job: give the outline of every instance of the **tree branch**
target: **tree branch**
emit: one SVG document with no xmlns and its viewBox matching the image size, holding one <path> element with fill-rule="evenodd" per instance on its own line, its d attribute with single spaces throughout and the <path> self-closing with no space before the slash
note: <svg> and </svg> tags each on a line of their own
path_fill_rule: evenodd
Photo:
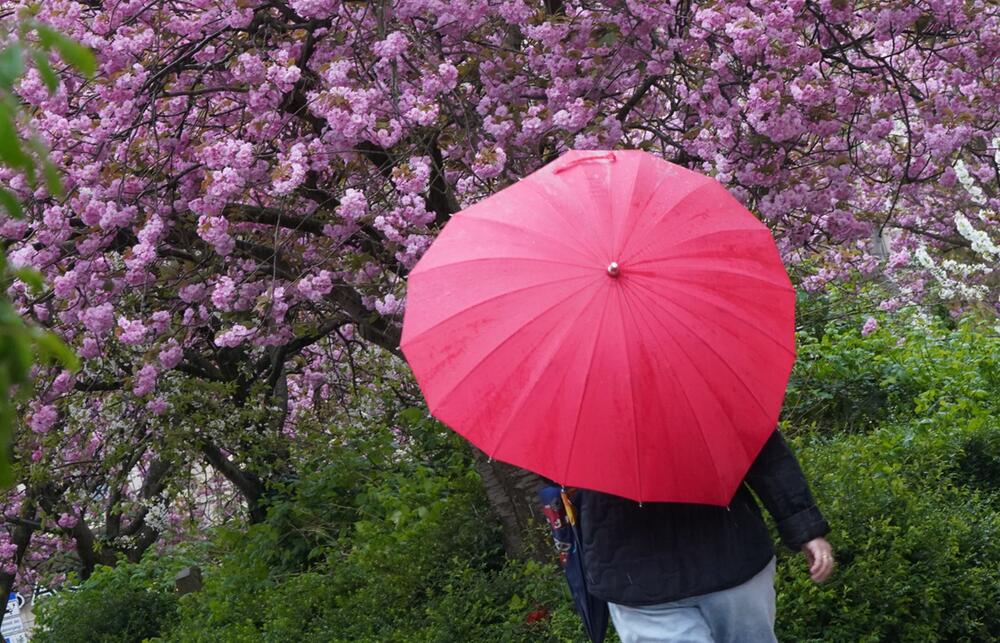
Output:
<svg viewBox="0 0 1000 643">
<path fill-rule="evenodd" d="M 427 198 L 428 209 L 435 213 L 435 222 L 438 227 L 442 226 L 450 219 L 451 215 L 459 211 L 459 206 L 447 183 L 444 172 L 444 160 L 437 140 L 435 136 L 428 142 L 427 146 L 431 160 L 431 173 Z"/>
<path fill-rule="evenodd" d="M 15 550 L 12 562 L 16 568 L 20 567 L 34 531 L 42 526 L 37 522 L 37 507 L 34 499 L 30 493 L 26 492 L 22 502 L 19 515 L 15 519 L 5 518 L 5 521 L 15 525 L 10 534 L 10 542 L 15 546 Z M 3 570 L 0 574 L 0 592 L 3 592 L 3 596 L 8 596 L 13 589 L 16 578 L 16 573 L 9 573 Z"/>
<path fill-rule="evenodd" d="M 84 392 L 90 392 L 111 391 L 120 390 L 124 385 L 123 381 L 119 380 L 100 381 L 94 380 L 78 380 L 74 382 L 74 390 Z"/>
<path fill-rule="evenodd" d="M 659 79 L 659 76 L 650 76 L 645 79 L 633 92 L 629 99 L 616 113 L 616 119 L 623 123 L 630 113 L 646 95 L 649 91 Z"/>
<path fill-rule="evenodd" d="M 266 511 L 261 502 L 265 490 L 264 485 L 260 478 L 255 474 L 241 470 L 237 465 L 224 456 L 219 448 L 213 444 L 206 442 L 200 448 L 207 462 L 235 486 L 247 502 L 248 513 L 251 523 L 258 523 L 263 521 L 266 516 Z"/>
<path fill-rule="evenodd" d="M 399 347 L 401 331 L 398 326 L 389 322 L 383 317 L 369 311 L 362 303 L 361 296 L 356 290 L 345 284 L 338 284 L 331 293 L 331 297 L 358 327 L 359 333 L 363 338 L 376 344 L 398 357 L 403 357 Z"/>
<path fill-rule="evenodd" d="M 323 235 L 323 223 L 313 218 L 292 216 L 279 209 L 240 204 L 230 204 L 224 209 L 223 214 L 229 220 L 277 226 L 288 229 L 316 235 Z"/>
</svg>

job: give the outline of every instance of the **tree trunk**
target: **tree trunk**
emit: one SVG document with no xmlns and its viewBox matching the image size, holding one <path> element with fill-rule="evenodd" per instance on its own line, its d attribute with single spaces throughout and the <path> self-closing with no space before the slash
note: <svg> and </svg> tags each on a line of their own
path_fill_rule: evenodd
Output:
<svg viewBox="0 0 1000 643">
<path fill-rule="evenodd" d="M 247 504 L 248 519 L 251 524 L 262 523 L 266 519 L 267 510 L 264 503 L 266 491 L 264 483 L 257 475 L 251 472 L 242 470 L 227 458 L 217 446 L 207 442 L 202 444 L 201 450 L 207 462 L 218 471 L 238 489 Z"/>
<path fill-rule="evenodd" d="M 35 529 L 34 522 L 37 518 L 37 507 L 35 501 L 30 495 L 26 494 L 21 506 L 20 517 L 21 521 L 17 522 L 11 531 L 11 542 L 16 548 L 13 562 L 19 568 Z M 16 572 L 12 574 L 5 572 L 0 572 L 0 592 L 2 592 L 4 609 L 6 607 L 6 599 L 13 590 L 16 579 Z"/>
<path fill-rule="evenodd" d="M 505 463 L 489 460 L 480 450 L 473 448 L 476 468 L 482 479 L 491 509 L 501 523 L 505 550 L 509 556 L 517 558 L 531 558 L 547 562 L 552 556 L 551 538 L 536 495 L 539 488 L 545 485 L 545 481 L 538 475 Z"/>
</svg>

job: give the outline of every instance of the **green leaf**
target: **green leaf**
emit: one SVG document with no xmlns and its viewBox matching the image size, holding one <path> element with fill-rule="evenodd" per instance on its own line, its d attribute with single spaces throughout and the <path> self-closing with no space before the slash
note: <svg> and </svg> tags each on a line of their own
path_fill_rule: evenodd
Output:
<svg viewBox="0 0 1000 643">
<path fill-rule="evenodd" d="M 44 181 L 46 188 L 51 195 L 58 197 L 63 196 L 63 189 L 58 168 L 50 160 L 46 154 L 42 157 L 42 170 Z"/>
<path fill-rule="evenodd" d="M 0 297 L 0 327 L 5 326 L 16 327 L 24 322 L 6 297 Z M 9 329 L 0 328 L 0 339 L 2 339 L 9 330 Z M 7 275 L 3 273 L 0 277 L 6 279 Z"/>
<path fill-rule="evenodd" d="M 9 386 L 27 384 L 32 363 L 32 357 L 29 343 L 23 332 L 17 332 L 23 329 L 23 324 L 19 324 L 22 329 L 18 329 L 16 325 L 8 329 L 16 332 L 4 336 L 0 336 L 0 364 L 5 368 L 8 378 Z M 5 397 L 10 398 L 10 391 L 4 391 Z"/>
<path fill-rule="evenodd" d="M 37 50 L 32 50 L 31 55 L 37 69 L 45 85 L 50 92 L 55 92 L 58 88 L 59 80 L 56 74 L 52 68 L 45 53 Z"/>
<path fill-rule="evenodd" d="M 39 37 L 39 41 L 46 50 L 51 49 L 55 44 L 56 39 L 61 35 L 54 29 L 45 25 L 32 21 L 31 23 L 37 31 Z"/>
<path fill-rule="evenodd" d="M 616 43 L 620 37 L 620 33 L 616 30 L 609 30 L 600 37 L 598 41 L 600 46 L 608 47 Z"/>
<path fill-rule="evenodd" d="M 14 480 L 11 464 L 9 460 L 9 446 L 11 442 L 14 414 L 12 406 L 8 400 L 7 395 L 9 384 L 5 375 L 0 368 L 0 393 L 3 397 L 0 401 L 0 489 L 6 489 L 13 485 Z"/>
<path fill-rule="evenodd" d="M 21 280 L 37 293 L 44 290 L 44 281 L 42 275 L 36 270 L 29 268 L 19 268 L 13 271 L 14 276 Z"/>
<path fill-rule="evenodd" d="M 0 159 L 12 168 L 19 169 L 30 169 L 33 165 L 31 159 L 24 152 L 21 147 L 19 137 L 10 113 L 4 109 L 0 109 Z"/>
<path fill-rule="evenodd" d="M 47 331 L 43 331 L 36 338 L 36 344 L 39 350 L 40 356 L 44 359 L 56 358 L 67 369 L 73 371 L 77 371 L 80 366 L 78 357 L 56 334 Z"/>
<path fill-rule="evenodd" d="M 92 77 L 96 72 L 97 67 L 96 60 L 92 51 L 74 40 L 63 35 L 50 27 L 40 24 L 37 28 L 40 41 L 46 48 L 55 48 L 63 60 L 88 77 Z"/>
<path fill-rule="evenodd" d="M 14 194 L 4 188 L 0 187 L 0 204 L 8 213 L 12 218 L 19 219 L 23 217 L 23 211 L 20 202 Z"/>
<path fill-rule="evenodd" d="M 24 72 L 23 50 L 19 43 L 15 42 L 4 49 L 0 53 L 0 86 L 8 90 Z"/>
<path fill-rule="evenodd" d="M 414 424 L 423 420 L 426 416 L 426 411 L 415 407 L 408 407 L 399 412 L 398 415 L 399 419 L 409 424 Z"/>
</svg>

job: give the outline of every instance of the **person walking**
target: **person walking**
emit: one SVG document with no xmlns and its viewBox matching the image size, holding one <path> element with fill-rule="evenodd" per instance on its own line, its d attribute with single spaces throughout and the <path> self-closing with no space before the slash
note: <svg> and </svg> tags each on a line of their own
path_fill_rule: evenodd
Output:
<svg viewBox="0 0 1000 643">
<path fill-rule="evenodd" d="M 815 507 L 799 468 L 779 433 L 773 437 L 795 357 L 795 291 L 770 230 L 718 181 L 640 150 L 570 150 L 532 174 L 454 215 L 407 276 L 407 302 L 400 345 L 433 414 L 488 455 L 573 488 L 590 489 L 581 495 L 582 549 L 591 593 L 611 603 L 614 620 L 625 641 L 685 640 L 669 628 L 691 628 L 690 640 L 773 641 L 773 547 L 750 488 L 776 518 L 787 545 L 805 548 L 818 578 L 828 574 L 832 563 L 825 522 Z"/>
<path fill-rule="evenodd" d="M 579 490 L 572 501 L 577 506 L 583 562 L 590 594 L 608 602 L 611 617 L 622 643 L 682 642 L 699 643 L 761 643 L 777 641 L 774 633 L 775 611 L 775 555 L 772 539 L 751 489 L 776 522 L 783 544 L 807 557 L 813 582 L 822 582 L 830 576 L 835 565 L 831 546 L 824 537 L 830 528 L 816 505 L 798 462 L 780 432 L 776 429 L 758 454 L 728 507 L 675 503 L 641 503 L 597 491 Z"/>
</svg>

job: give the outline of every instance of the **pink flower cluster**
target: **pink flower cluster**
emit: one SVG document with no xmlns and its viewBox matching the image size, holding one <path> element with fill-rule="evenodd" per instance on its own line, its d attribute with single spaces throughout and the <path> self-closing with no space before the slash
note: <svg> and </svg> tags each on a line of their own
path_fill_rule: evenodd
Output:
<svg viewBox="0 0 1000 643">
<path fill-rule="evenodd" d="M 250 340 L 257 334 L 255 330 L 247 327 L 241 324 L 236 324 L 228 329 L 220 333 L 216 336 L 214 341 L 217 346 L 224 347 L 236 347 Z"/>
<path fill-rule="evenodd" d="M 199 236 L 213 247 L 216 253 L 222 256 L 229 255 L 235 247 L 236 243 L 232 236 L 229 235 L 229 225 L 227 219 L 221 216 L 215 216 L 201 215 L 198 221 L 198 232 Z"/>
<path fill-rule="evenodd" d="M 317 274 L 305 277 L 300 280 L 297 285 L 297 290 L 304 298 L 314 302 L 320 301 L 325 296 L 330 293 L 333 283 L 330 272 L 326 270 L 321 270 Z"/>
</svg>

